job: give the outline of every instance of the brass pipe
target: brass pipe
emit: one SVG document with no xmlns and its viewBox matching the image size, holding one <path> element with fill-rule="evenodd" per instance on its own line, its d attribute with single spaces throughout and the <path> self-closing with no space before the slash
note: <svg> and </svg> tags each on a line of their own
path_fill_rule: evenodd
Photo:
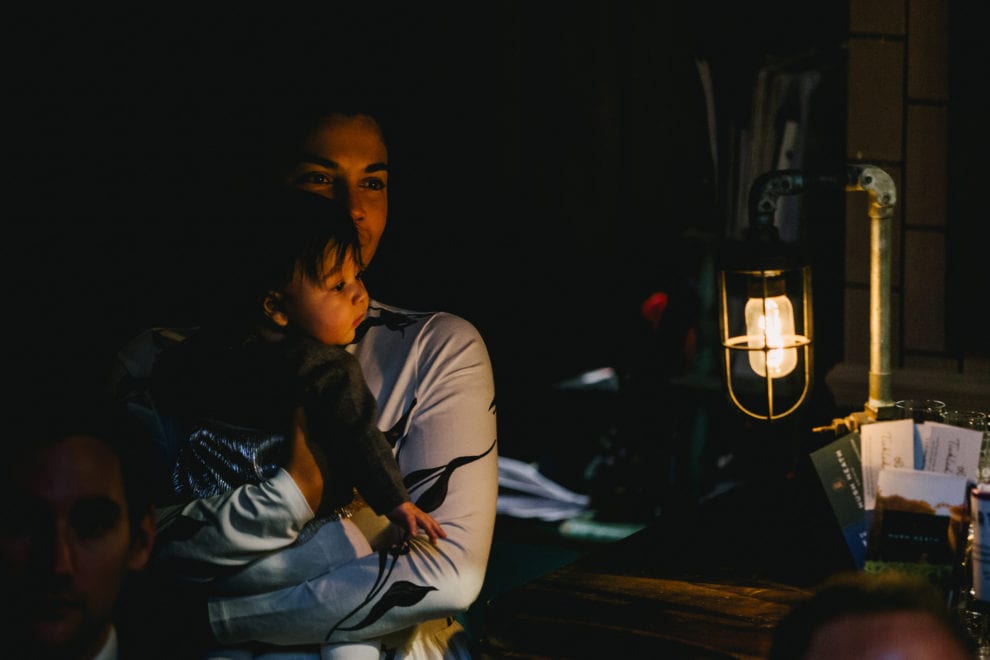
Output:
<svg viewBox="0 0 990 660">
<path fill-rule="evenodd" d="M 846 189 L 867 191 L 870 201 L 868 214 L 871 219 L 870 264 L 870 346 L 869 396 L 865 409 L 876 419 L 881 409 L 893 406 L 891 379 L 891 325 L 890 321 L 891 299 L 891 246 L 892 226 L 896 201 L 896 187 L 890 175 L 878 167 L 870 165 L 849 165 L 849 182 Z"/>
<path fill-rule="evenodd" d="M 891 254 L 892 226 L 897 198 L 895 184 L 888 173 L 873 164 L 848 164 L 845 173 L 845 191 L 867 191 L 869 198 L 868 215 L 871 219 L 870 238 L 870 359 L 868 379 L 868 397 L 863 411 L 844 418 L 834 419 L 832 425 L 814 428 L 816 432 L 831 429 L 837 433 L 856 430 L 862 425 L 886 416 L 885 411 L 893 408 L 891 357 Z M 750 235 L 776 237 L 776 229 L 773 224 L 777 198 L 783 195 L 799 194 L 810 188 L 834 188 L 839 186 L 843 177 L 832 174 L 807 174 L 799 170 L 779 170 L 765 173 L 756 179 L 750 193 Z"/>
</svg>

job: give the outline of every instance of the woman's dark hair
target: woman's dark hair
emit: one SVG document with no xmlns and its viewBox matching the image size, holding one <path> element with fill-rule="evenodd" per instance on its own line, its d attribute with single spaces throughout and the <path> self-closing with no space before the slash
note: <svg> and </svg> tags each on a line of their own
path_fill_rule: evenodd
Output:
<svg viewBox="0 0 990 660">
<path fill-rule="evenodd" d="M 290 99 L 277 108 L 269 108 L 265 117 L 258 143 L 260 171 L 265 179 L 265 185 L 281 183 L 289 169 L 298 163 L 303 156 L 302 147 L 304 141 L 325 119 L 333 115 L 348 117 L 364 115 L 374 120 L 381 134 L 384 144 L 390 145 L 392 136 L 387 129 L 391 122 L 389 118 L 394 111 L 385 103 L 366 94 L 355 92 L 347 94 L 336 91 L 327 99 L 311 97 L 304 100 Z"/>
</svg>

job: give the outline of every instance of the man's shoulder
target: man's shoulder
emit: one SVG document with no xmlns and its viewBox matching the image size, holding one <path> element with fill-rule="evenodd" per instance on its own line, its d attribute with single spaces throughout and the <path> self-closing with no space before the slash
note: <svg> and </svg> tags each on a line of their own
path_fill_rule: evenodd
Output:
<svg viewBox="0 0 990 660">
<path fill-rule="evenodd" d="M 111 383 L 115 390 L 126 390 L 135 383 L 149 380 L 158 356 L 164 351 L 181 344 L 196 332 L 196 327 L 164 327 L 156 326 L 141 331 L 117 350 L 111 370 Z"/>
<path fill-rule="evenodd" d="M 171 327 L 157 326 L 143 330 L 128 341 L 117 351 L 117 358 L 127 363 L 132 362 L 139 365 L 149 358 L 154 358 L 159 352 L 182 343 L 196 332 L 197 327 Z"/>
</svg>

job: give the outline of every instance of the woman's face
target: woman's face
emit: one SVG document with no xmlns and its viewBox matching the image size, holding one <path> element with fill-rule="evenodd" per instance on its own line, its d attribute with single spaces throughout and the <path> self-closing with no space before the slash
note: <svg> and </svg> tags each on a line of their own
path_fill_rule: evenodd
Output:
<svg viewBox="0 0 990 660">
<path fill-rule="evenodd" d="M 376 120 L 366 115 L 347 116 L 331 113 L 307 137 L 303 145 L 303 156 L 288 172 L 287 181 L 290 186 L 339 200 L 349 208 L 360 235 L 364 264 L 370 264 L 386 225 L 388 205 L 387 189 L 388 177 L 388 157 L 382 134 Z"/>
</svg>

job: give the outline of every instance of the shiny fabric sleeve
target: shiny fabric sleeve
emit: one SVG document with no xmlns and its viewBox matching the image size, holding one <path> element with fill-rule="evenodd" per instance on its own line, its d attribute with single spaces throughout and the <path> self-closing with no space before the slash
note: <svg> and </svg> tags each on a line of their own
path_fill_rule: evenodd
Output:
<svg viewBox="0 0 990 660">
<path fill-rule="evenodd" d="M 423 537 L 413 537 L 401 550 L 385 550 L 356 560 L 290 588 L 244 597 L 218 597 L 210 600 L 210 623 L 219 641 L 229 645 L 252 640 L 280 645 L 353 641 L 375 638 L 464 612 L 478 596 L 483 583 L 494 527 L 497 491 L 497 457 L 493 375 L 486 346 L 473 324 L 450 314 L 408 316 L 386 307 L 378 324 L 358 343 L 356 352 L 372 391 L 377 394 L 380 412 L 379 425 L 395 444 L 397 459 L 413 501 L 436 518 L 449 535 L 434 547 Z"/>
</svg>

